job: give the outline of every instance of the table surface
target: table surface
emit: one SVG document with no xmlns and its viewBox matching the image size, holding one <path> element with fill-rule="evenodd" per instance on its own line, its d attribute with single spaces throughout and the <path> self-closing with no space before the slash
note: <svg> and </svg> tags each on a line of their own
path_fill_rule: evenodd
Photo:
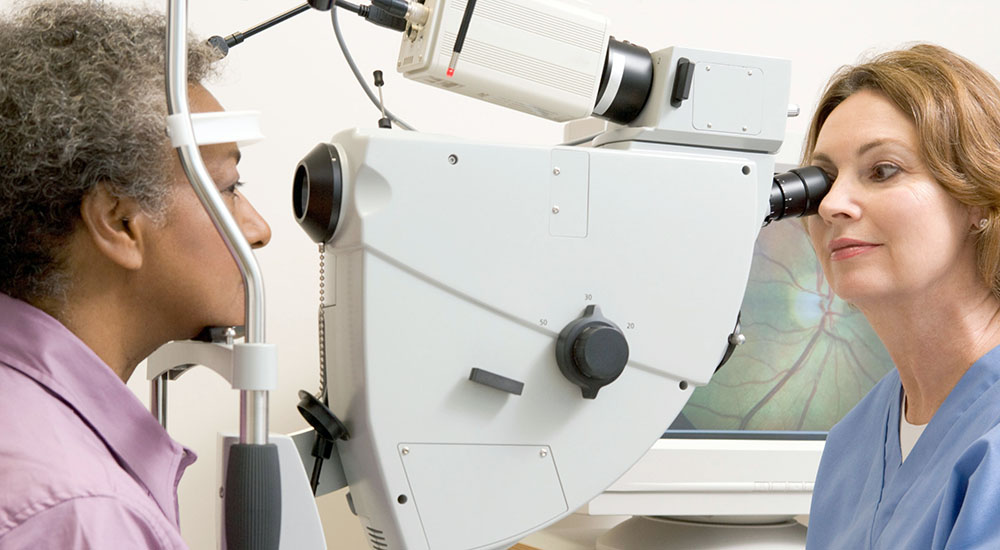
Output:
<svg viewBox="0 0 1000 550">
<path fill-rule="evenodd" d="M 623 521 L 627 520 L 630 516 L 591 516 L 586 514 L 574 513 L 541 531 L 529 535 L 510 550 L 594 550 L 599 536 Z"/>
</svg>

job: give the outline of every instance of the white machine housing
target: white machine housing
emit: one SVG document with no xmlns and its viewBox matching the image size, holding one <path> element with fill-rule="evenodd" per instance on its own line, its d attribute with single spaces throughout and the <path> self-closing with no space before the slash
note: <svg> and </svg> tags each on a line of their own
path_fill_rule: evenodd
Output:
<svg viewBox="0 0 1000 550">
<path fill-rule="evenodd" d="M 609 25 L 606 18 L 590 12 L 578 3 L 564 0 L 544 0 L 544 6 L 537 0 L 477 0 L 460 57 L 452 78 L 446 74 L 468 0 L 424 0 L 429 16 L 425 24 L 404 34 L 396 69 L 408 78 L 471 97 L 556 121 L 566 121 L 586 117 L 593 111 L 604 67 L 609 38 Z"/>
<path fill-rule="evenodd" d="M 571 513 L 607 488 L 649 449 L 686 402 L 694 386 L 706 383 L 719 363 L 735 323 L 747 281 L 754 242 L 768 207 L 774 163 L 786 116 L 790 66 L 782 60 L 673 48 L 658 52 L 656 83 L 670 82 L 678 56 L 755 73 L 744 80 L 695 78 L 687 116 L 711 115 L 714 128 L 684 127 L 651 100 L 651 109 L 682 131 L 664 134 L 651 127 L 600 148 L 536 147 L 491 144 L 392 130 L 347 130 L 333 137 L 344 179 L 340 222 L 326 249 L 336 275 L 332 303 L 325 309 L 331 408 L 350 430 L 352 438 L 337 444 L 356 510 L 373 549 L 501 549 Z M 596 305 L 623 330 L 631 350 L 621 377 L 588 400 L 561 372 L 555 360 L 556 336 L 589 305 Z M 474 367 L 524 383 L 520 396 L 469 380 Z M 747 119 L 759 118 L 755 132 L 742 131 Z"/>
<path fill-rule="evenodd" d="M 777 153 L 782 146 L 789 109 L 787 87 L 780 90 L 778 82 L 790 82 L 790 64 L 782 60 L 756 56 L 672 47 L 651 53 L 654 70 L 654 77 L 647 105 L 628 126 L 607 123 L 609 130 L 596 138 L 594 144 L 598 147 L 619 142 L 644 142 L 770 153 Z M 689 99 L 674 107 L 670 101 L 677 66 L 683 59 L 693 65 L 693 74 Z"/>
</svg>

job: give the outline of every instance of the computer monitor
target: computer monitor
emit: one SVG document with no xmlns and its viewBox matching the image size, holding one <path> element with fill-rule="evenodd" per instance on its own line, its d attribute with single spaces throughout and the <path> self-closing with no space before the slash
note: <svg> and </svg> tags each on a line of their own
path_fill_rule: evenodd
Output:
<svg viewBox="0 0 1000 550">
<path fill-rule="evenodd" d="M 801 221 L 781 221 L 761 229 L 742 310 L 741 324 L 746 340 L 706 386 L 696 389 L 683 411 L 649 453 L 609 489 L 590 503 L 586 512 L 596 515 L 666 516 L 704 523 L 752 523 L 777 525 L 794 516 L 808 514 L 813 484 L 826 432 L 893 367 L 889 356 L 860 311 L 835 297 L 825 280 Z M 643 538 L 662 542 L 668 534 L 638 533 L 677 523 L 634 519 L 617 528 L 617 539 L 597 548 L 643 548 Z M 634 530 L 635 540 L 624 538 L 621 530 Z M 746 535 L 727 531 L 734 540 Z"/>
</svg>

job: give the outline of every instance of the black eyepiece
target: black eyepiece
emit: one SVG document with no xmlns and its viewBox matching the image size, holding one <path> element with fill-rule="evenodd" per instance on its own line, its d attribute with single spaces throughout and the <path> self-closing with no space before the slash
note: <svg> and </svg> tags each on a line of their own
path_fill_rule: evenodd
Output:
<svg viewBox="0 0 1000 550">
<path fill-rule="evenodd" d="M 296 220 L 315 243 L 327 243 L 335 233 L 338 224 L 343 192 L 343 178 L 339 153 L 332 144 L 321 143 L 308 153 L 297 166 L 293 182 L 293 207 Z"/>
<path fill-rule="evenodd" d="M 628 124 L 638 116 L 645 106 L 650 94 L 653 78 L 653 64 L 650 52 L 643 47 L 624 41 L 618 41 L 612 37 L 609 42 L 604 69 L 597 96 L 597 101 L 593 114 L 620 124 Z"/>
<path fill-rule="evenodd" d="M 765 225 L 773 221 L 791 217 L 801 217 L 814 214 L 818 211 L 820 203 L 829 190 L 832 183 L 821 169 L 813 166 L 807 166 L 774 176 L 770 198 L 770 212 L 764 221 Z"/>
</svg>

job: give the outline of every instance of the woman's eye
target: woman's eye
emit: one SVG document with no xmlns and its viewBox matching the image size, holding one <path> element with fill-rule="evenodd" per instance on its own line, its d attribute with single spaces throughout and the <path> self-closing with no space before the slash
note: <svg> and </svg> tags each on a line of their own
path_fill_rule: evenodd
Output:
<svg viewBox="0 0 1000 550">
<path fill-rule="evenodd" d="M 876 165 L 872 169 L 872 179 L 879 182 L 887 180 L 899 172 L 900 168 L 894 164 L 888 163 L 881 163 Z"/>
<path fill-rule="evenodd" d="M 245 182 L 239 181 L 224 189 L 223 188 L 223 192 L 231 195 L 235 195 L 237 189 L 243 186 Z"/>
</svg>

